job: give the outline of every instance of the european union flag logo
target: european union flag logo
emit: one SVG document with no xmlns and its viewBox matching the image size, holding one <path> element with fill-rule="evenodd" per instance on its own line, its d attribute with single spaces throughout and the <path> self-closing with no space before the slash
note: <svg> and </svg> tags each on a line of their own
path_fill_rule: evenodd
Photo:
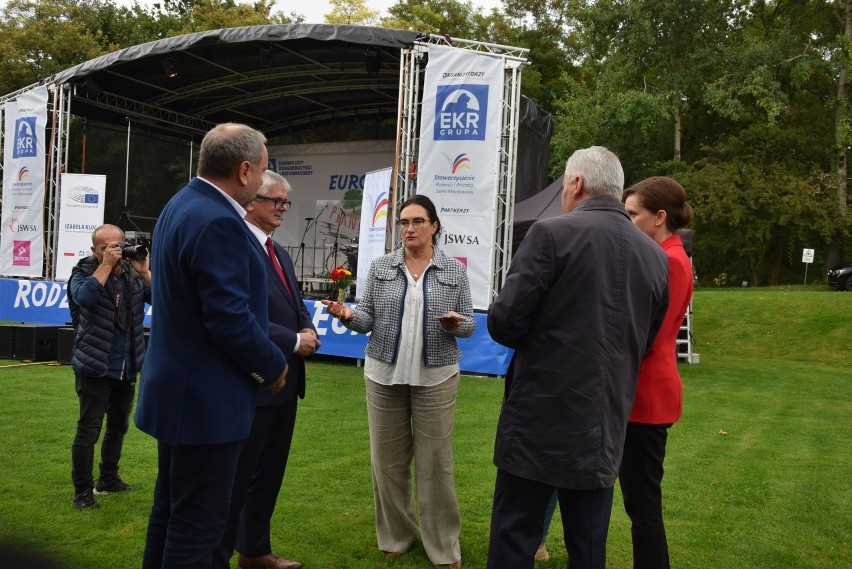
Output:
<svg viewBox="0 0 852 569">
<path fill-rule="evenodd" d="M 99 200 L 99 198 L 98 194 L 92 193 L 88 194 L 84 194 L 84 203 L 97 204 Z"/>
</svg>

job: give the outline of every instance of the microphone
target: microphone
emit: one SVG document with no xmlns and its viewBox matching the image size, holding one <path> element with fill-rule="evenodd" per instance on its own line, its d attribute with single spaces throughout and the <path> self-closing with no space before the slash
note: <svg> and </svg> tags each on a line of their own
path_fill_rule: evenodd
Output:
<svg viewBox="0 0 852 569">
<path fill-rule="evenodd" d="M 309 217 L 304 219 L 306 220 L 304 221 L 311 221 L 315 218 Z"/>
</svg>

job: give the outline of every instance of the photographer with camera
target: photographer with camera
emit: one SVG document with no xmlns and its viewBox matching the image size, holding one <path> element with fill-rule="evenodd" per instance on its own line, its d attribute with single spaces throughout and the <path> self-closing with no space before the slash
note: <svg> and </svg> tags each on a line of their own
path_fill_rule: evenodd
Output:
<svg viewBox="0 0 852 569">
<path fill-rule="evenodd" d="M 92 255 L 81 259 L 72 271 L 68 287 L 68 299 L 75 335 L 72 363 L 75 374 L 75 388 L 78 395 L 80 410 L 76 433 L 72 446 L 72 479 L 75 489 L 73 504 L 77 509 L 84 510 L 100 507 L 93 495 L 126 491 L 132 489 L 118 476 L 118 464 L 134 398 L 136 377 L 141 368 L 145 353 L 143 330 L 145 303 L 151 303 L 151 281 L 147 245 L 132 246 L 124 242 L 124 233 L 117 226 L 106 224 L 98 227 L 92 233 Z M 101 448 L 100 475 L 96 484 L 93 480 L 94 447 L 99 435 L 106 415 L 106 430 Z"/>
</svg>

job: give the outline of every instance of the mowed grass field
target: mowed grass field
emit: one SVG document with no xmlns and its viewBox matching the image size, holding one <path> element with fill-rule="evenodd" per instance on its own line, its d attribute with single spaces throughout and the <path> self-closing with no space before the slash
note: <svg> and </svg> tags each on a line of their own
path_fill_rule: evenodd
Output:
<svg viewBox="0 0 852 569">
<path fill-rule="evenodd" d="M 695 291 L 694 331 L 700 364 L 680 366 L 685 392 L 684 417 L 670 432 L 664 486 L 665 511 L 673 567 L 696 569 L 838 569 L 852 566 L 852 500 L 852 340 L 852 294 L 796 288 Z M 156 472 L 155 441 L 131 426 L 122 461 L 122 477 L 136 488 L 129 493 L 100 497 L 101 509 L 79 513 L 71 505 L 70 448 L 78 409 L 69 366 L 30 365 L 4 360 L 0 366 L 0 542 L 49 554 L 69 568 L 106 569 L 140 567 Z M 387 561 L 375 545 L 369 450 L 362 370 L 352 361 L 317 357 L 308 363 L 308 397 L 301 401 L 290 462 L 273 524 L 273 548 L 279 555 L 304 562 L 306 569 L 417 569 L 431 566 L 419 544 L 408 556 Z M 491 458 L 503 387 L 502 377 L 465 377 L 460 383 L 454 439 L 457 489 L 462 515 L 461 547 L 466 569 L 484 569 L 495 471 Z M 608 568 L 630 569 L 630 525 L 616 490 L 608 548 Z M 553 559 L 536 567 L 564 568 L 566 559 L 557 515 L 547 544 Z"/>
</svg>

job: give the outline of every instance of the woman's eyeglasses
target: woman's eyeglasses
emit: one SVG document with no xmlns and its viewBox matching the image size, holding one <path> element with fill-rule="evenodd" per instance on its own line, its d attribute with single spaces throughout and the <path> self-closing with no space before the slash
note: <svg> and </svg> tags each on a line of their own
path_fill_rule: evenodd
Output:
<svg viewBox="0 0 852 569">
<path fill-rule="evenodd" d="M 407 229 L 411 224 L 415 228 L 420 228 L 428 221 L 423 218 L 415 218 L 411 220 L 406 219 L 402 219 L 397 221 L 398 226 L 403 229 Z"/>
<path fill-rule="evenodd" d="M 272 202 L 275 209 L 283 211 L 288 211 L 292 203 L 290 200 L 286 200 L 279 198 L 271 198 L 266 196 L 256 195 L 254 199 L 257 200 Z"/>
</svg>

